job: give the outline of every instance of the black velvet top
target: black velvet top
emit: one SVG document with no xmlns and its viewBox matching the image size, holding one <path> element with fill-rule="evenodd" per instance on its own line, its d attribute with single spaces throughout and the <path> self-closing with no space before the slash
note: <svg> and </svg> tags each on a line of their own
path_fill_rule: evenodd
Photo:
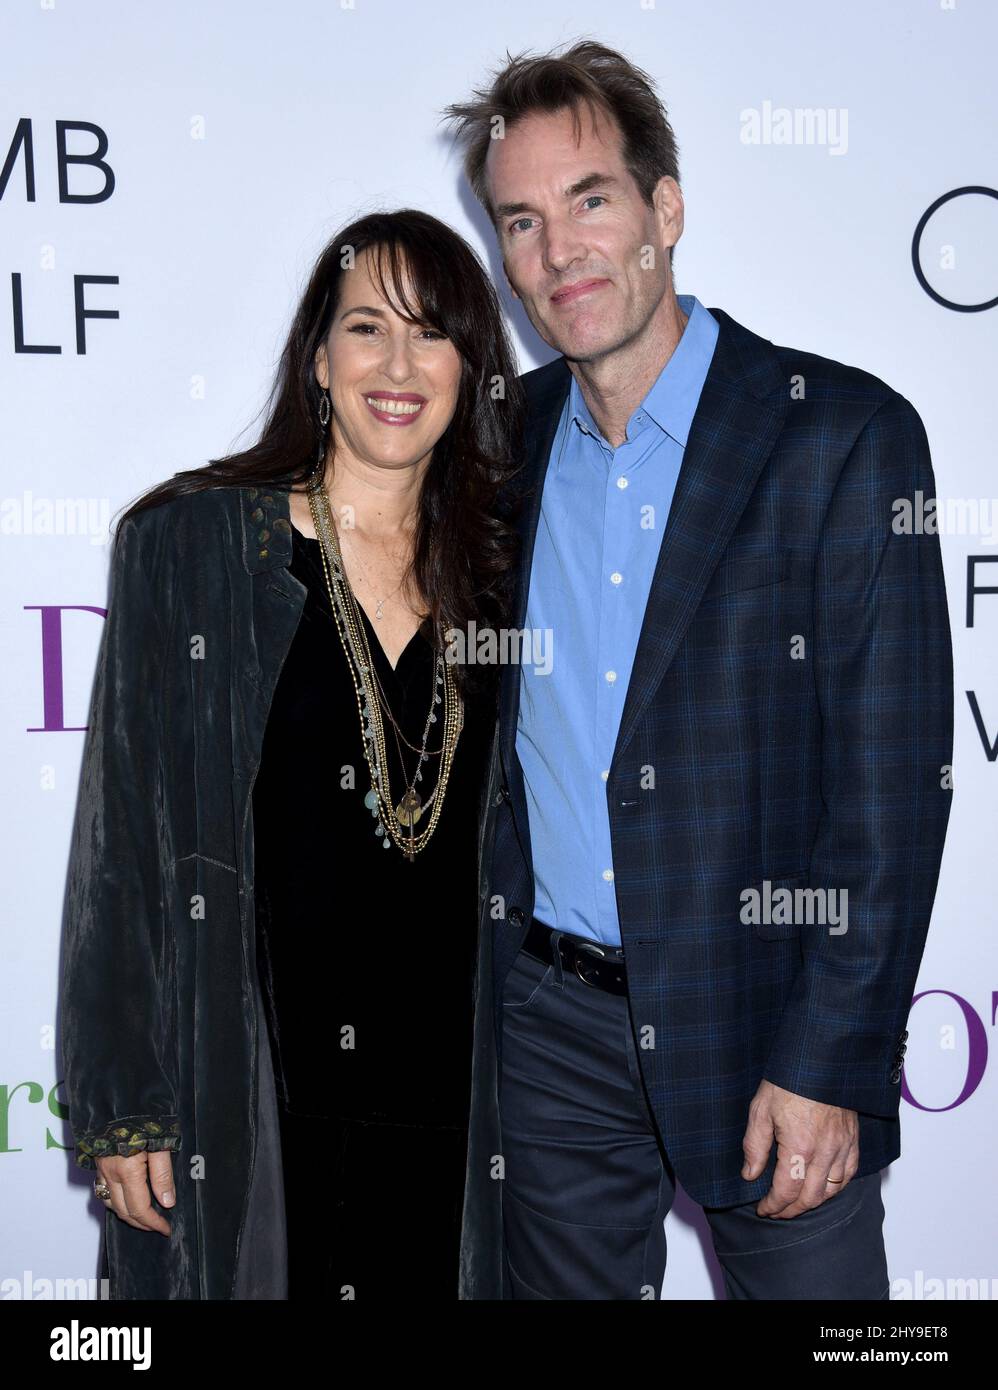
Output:
<svg viewBox="0 0 998 1390">
<path fill-rule="evenodd" d="M 275 690 L 253 795 L 257 953 L 280 1101 L 291 1114 L 454 1126 L 466 1125 L 469 1104 L 473 984 L 477 929 L 477 809 L 494 719 L 492 702 L 481 696 L 465 698 L 465 717 L 438 822 L 428 844 L 410 863 L 393 842 L 387 850 L 364 796 L 372 789 L 355 692 L 331 608 L 318 541 L 293 528 L 291 572 L 309 588 L 302 614 Z M 376 625 L 363 613 L 371 654 L 385 696 L 408 744 L 420 747 L 435 685 L 434 649 L 417 631 L 392 668 L 377 638 Z M 418 753 L 402 744 L 408 778 L 402 781 L 393 726 L 382 714 L 395 805 L 416 768 Z M 443 731 L 442 704 L 435 704 L 427 750 L 440 749 Z M 436 784 L 438 758 L 429 758 L 417 788 L 425 799 Z M 428 820 L 428 810 L 416 824 L 417 834 Z"/>
</svg>

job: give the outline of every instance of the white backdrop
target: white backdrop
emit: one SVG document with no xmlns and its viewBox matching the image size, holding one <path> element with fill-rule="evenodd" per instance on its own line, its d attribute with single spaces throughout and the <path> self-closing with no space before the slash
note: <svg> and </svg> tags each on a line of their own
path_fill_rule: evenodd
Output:
<svg viewBox="0 0 998 1390">
<path fill-rule="evenodd" d="M 59 923 L 87 700 L 103 618 L 109 517 L 147 485 L 227 451 L 260 411 L 295 298 L 316 253 L 341 222 L 377 207 L 420 206 L 455 226 L 500 276 L 489 226 L 466 187 L 439 116 L 445 103 L 465 97 L 509 51 L 542 50 L 586 34 L 621 49 L 657 79 L 679 141 L 688 225 L 675 257 L 676 285 L 768 337 L 855 364 L 879 375 L 913 401 L 928 429 L 940 498 L 967 499 L 943 540 L 956 658 L 956 793 L 937 903 L 911 1020 L 902 1115 L 902 1155 L 885 1180 L 888 1250 L 896 1297 L 998 1297 L 995 1168 L 997 1064 L 991 1057 L 998 1001 L 996 767 L 986 748 L 998 735 L 998 595 L 980 594 L 967 627 L 968 556 L 998 557 L 989 511 L 993 485 L 998 310 L 960 311 L 998 297 L 998 92 L 992 79 L 998 20 L 993 0 L 716 0 L 712 3 L 426 0 L 177 1 L 157 6 L 114 0 L 6 0 L 0 20 L 0 152 L 30 126 L 32 159 L 19 147 L 0 200 L 2 398 L 0 750 L 3 881 L 0 1066 L 0 1298 L 66 1296 L 44 1282 L 94 1277 L 102 1210 L 66 1154 L 55 1021 Z M 670 1220 L 665 1298 L 722 1297 L 698 1208 L 682 1196 Z M 114 192 L 99 203 L 60 199 L 57 121 L 104 132 Z M 523 369 L 552 355 L 510 303 Z M 102 191 L 107 176 L 91 165 L 67 164 L 68 196 Z M 81 286 L 84 305 L 116 316 L 85 319 L 85 352 L 78 351 L 73 277 L 114 277 Z M 964 188 L 929 217 L 919 243 L 920 284 L 911 260 L 914 231 L 934 202 Z M 64 135 L 69 154 L 93 152 L 98 136 L 80 127 Z M 977 585 L 998 587 L 998 570 L 978 562 Z"/>
</svg>

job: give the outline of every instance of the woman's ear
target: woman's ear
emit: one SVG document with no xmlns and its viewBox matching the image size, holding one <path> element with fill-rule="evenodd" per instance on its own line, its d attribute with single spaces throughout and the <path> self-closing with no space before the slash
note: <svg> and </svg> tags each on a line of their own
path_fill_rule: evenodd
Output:
<svg viewBox="0 0 998 1390">
<path fill-rule="evenodd" d="M 328 363 L 326 347 L 325 343 L 321 343 L 314 357 L 316 378 L 320 386 L 324 389 L 328 389 L 329 383 Z"/>
</svg>

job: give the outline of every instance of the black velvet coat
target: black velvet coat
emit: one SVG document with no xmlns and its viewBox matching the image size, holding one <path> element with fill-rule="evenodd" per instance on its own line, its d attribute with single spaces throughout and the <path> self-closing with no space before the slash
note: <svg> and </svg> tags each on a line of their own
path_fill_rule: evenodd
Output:
<svg viewBox="0 0 998 1390">
<path fill-rule="evenodd" d="M 172 1150 L 178 1202 L 164 1213 L 172 1226 L 171 1238 L 135 1229 L 107 1214 L 104 1259 L 116 1299 L 280 1299 L 286 1297 L 286 1260 L 279 1130 L 272 1068 L 256 968 L 252 794 L 271 697 L 305 602 L 305 588 L 287 569 L 293 545 L 286 489 L 217 488 L 149 509 L 120 526 L 113 556 L 107 615 L 95 674 L 67 878 L 62 965 L 61 1030 L 65 1084 L 78 1164 L 92 1169 L 97 1155 L 161 1149 Z M 467 1245 L 462 1258 L 462 1297 L 468 1296 L 477 1258 Z"/>
</svg>

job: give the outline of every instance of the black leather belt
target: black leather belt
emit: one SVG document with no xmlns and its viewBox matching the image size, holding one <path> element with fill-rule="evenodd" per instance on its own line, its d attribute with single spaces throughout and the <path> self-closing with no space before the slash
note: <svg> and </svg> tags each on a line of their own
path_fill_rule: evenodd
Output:
<svg viewBox="0 0 998 1390">
<path fill-rule="evenodd" d="M 563 968 L 572 971 L 583 983 L 613 994 L 627 995 L 627 987 L 623 948 L 610 946 L 566 933 L 559 933 L 558 948 Z M 553 947 L 554 929 L 533 917 L 522 947 L 529 955 L 546 964 L 552 964 L 554 960 Z"/>
</svg>

